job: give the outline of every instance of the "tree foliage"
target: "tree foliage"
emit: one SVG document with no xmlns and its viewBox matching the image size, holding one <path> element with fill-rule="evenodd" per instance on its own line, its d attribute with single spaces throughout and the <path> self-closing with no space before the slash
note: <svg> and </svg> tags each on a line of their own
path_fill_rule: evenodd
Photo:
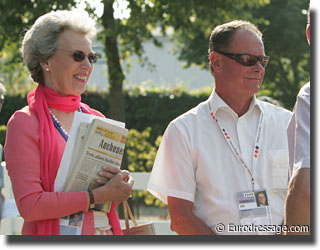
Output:
<svg viewBox="0 0 320 250">
<path fill-rule="evenodd" d="M 262 16 L 268 21 L 260 26 L 260 29 L 264 31 L 265 49 L 267 54 L 271 55 L 271 59 L 267 68 L 263 87 L 263 91 L 270 96 L 281 101 L 288 108 L 292 108 L 295 102 L 297 94 L 301 86 L 309 80 L 310 54 L 305 32 L 307 19 L 305 14 L 301 12 L 308 9 L 309 0 L 271 0 L 270 4 L 254 11 L 254 15 L 258 16 Z"/>
<path fill-rule="evenodd" d="M 18 44 L 22 36 L 25 29 L 30 27 L 34 23 L 37 18 L 45 13 L 49 12 L 53 10 L 63 9 L 67 9 L 75 6 L 75 2 L 71 0 L 12 0 L 2 0 L 0 3 L 1 14 L 0 17 L 0 51 L 4 48 L 6 43 L 14 43 Z"/>
<path fill-rule="evenodd" d="M 176 50 L 177 57 L 185 62 L 186 67 L 195 64 L 208 69 L 208 38 L 213 28 L 217 25 L 235 19 L 245 19 L 253 22 L 264 32 L 265 48 L 267 54 L 271 55 L 271 60 L 267 70 L 262 92 L 283 102 L 287 108 L 292 108 L 299 87 L 308 80 L 309 58 L 308 48 L 304 34 L 306 19 L 301 11 L 307 8 L 309 0 L 209 0 L 146 0 L 127 0 L 130 17 L 121 20 L 114 17 L 114 5 L 119 0 L 100 0 L 103 4 L 103 16 L 97 16 L 87 0 L 82 0 L 87 2 L 87 10 L 96 18 L 102 29 L 98 37 L 104 44 L 109 76 L 109 89 L 113 96 L 110 100 L 110 117 L 119 120 L 125 120 L 122 89 L 125 78 L 123 63 L 130 56 L 134 54 L 139 55 L 141 64 L 150 65 L 144 53 L 143 42 L 151 39 L 157 46 L 161 46 L 161 42 L 153 31 L 159 28 L 165 35 L 171 27 L 173 31 L 170 37 L 178 46 Z M 69 9 L 76 5 L 77 0 L 1 0 L 0 5 L 1 12 L 0 19 L 0 58 L 2 78 L 17 86 L 21 86 L 26 73 L 18 56 L 19 43 L 25 30 L 41 15 L 52 10 L 63 9 Z M 14 68 L 16 72 L 10 77 L 2 74 Z"/>
<path fill-rule="evenodd" d="M 186 67 L 195 64 L 203 68 L 208 68 L 208 39 L 212 30 L 217 25 L 229 21 L 237 19 L 248 20 L 257 25 L 264 34 L 265 48 L 266 53 L 271 56 L 270 65 L 267 67 L 265 79 L 262 89 L 262 93 L 279 100 L 288 108 L 292 108 L 294 104 L 297 93 L 302 84 L 309 80 L 309 49 L 305 37 L 306 15 L 301 12 L 308 8 L 309 0 L 293 0 L 247 1 L 200 1 L 194 0 L 176 1 L 156 0 L 158 20 L 162 17 L 161 26 L 163 31 L 170 26 L 174 28 L 174 32 L 171 39 L 179 45 L 176 51 L 178 58 L 186 62 Z"/>
<path fill-rule="evenodd" d="M 22 91 L 23 88 L 31 89 L 35 86 L 28 77 L 28 73 L 26 68 L 22 62 L 22 58 L 19 52 L 23 36 L 27 29 L 29 29 L 38 17 L 53 10 L 70 8 L 75 5 L 74 1 L 70 0 L 0 0 L 0 7 L 1 12 L 0 19 L 0 77 L 4 82 L 8 91 L 15 93 Z"/>
<path fill-rule="evenodd" d="M 214 27 L 223 23 L 237 19 L 250 20 L 255 22 L 253 23 L 260 23 L 264 20 L 260 18 L 253 18 L 251 8 L 260 8 L 270 2 L 267 0 L 256 0 L 252 1 L 234 0 L 218 0 L 212 1 L 208 0 L 200 1 L 196 0 L 176 1 L 157 0 L 158 13 L 158 17 L 161 21 L 161 16 L 163 17 L 163 21 L 161 23 L 162 30 L 164 31 L 169 27 L 174 27 L 174 32 L 171 38 L 174 42 L 178 43 L 178 49 L 176 52 L 179 59 L 186 62 L 186 67 L 195 64 L 205 68 L 208 67 L 208 42 L 210 34 Z"/>
</svg>

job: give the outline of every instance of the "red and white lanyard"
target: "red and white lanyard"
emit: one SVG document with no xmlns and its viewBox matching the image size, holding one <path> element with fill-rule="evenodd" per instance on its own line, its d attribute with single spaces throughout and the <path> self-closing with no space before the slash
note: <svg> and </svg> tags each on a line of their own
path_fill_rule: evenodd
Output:
<svg viewBox="0 0 320 250">
<path fill-rule="evenodd" d="M 211 112 L 211 116 L 216 123 L 219 127 L 225 139 L 230 147 L 232 151 L 239 161 L 243 167 L 247 170 L 251 177 L 252 189 L 253 191 L 254 189 L 255 180 L 254 175 L 254 170 L 255 166 L 256 166 L 260 151 L 260 147 L 263 129 L 263 124 L 264 116 L 262 112 L 261 112 L 257 131 L 254 148 L 253 151 L 253 165 L 252 172 L 250 169 L 243 158 L 239 150 L 233 142 L 231 138 L 229 133 L 227 132 L 225 128 L 223 128 L 217 118 L 213 112 Z M 211 111 L 211 108 L 209 104 L 210 109 Z"/>
</svg>

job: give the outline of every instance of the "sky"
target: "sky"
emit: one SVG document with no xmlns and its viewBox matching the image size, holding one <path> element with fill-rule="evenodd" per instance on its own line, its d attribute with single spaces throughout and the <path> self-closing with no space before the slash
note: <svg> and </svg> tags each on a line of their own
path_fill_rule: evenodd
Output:
<svg viewBox="0 0 320 250">
<path fill-rule="evenodd" d="M 114 8 L 114 18 L 119 19 L 126 19 L 130 17 L 130 10 L 127 9 L 128 3 L 129 5 L 128 1 L 124 0 L 115 0 L 115 2 L 113 6 Z M 101 17 L 103 13 L 103 5 L 101 2 L 101 0 L 90 0 L 89 2 L 91 6 L 96 8 L 96 14 L 99 16 L 97 17 Z M 77 8 L 84 9 L 86 5 L 85 4 L 86 0 L 77 0 L 79 3 Z"/>
</svg>

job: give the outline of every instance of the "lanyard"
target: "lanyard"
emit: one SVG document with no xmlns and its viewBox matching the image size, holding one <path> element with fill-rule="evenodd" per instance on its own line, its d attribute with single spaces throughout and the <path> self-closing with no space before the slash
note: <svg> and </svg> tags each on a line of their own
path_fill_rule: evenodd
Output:
<svg viewBox="0 0 320 250">
<path fill-rule="evenodd" d="M 243 167 L 247 170 L 251 177 L 252 189 L 254 191 L 254 187 L 255 181 L 253 172 L 255 167 L 256 166 L 260 151 L 260 147 L 263 129 L 263 124 L 264 116 L 262 112 L 261 111 L 256 138 L 255 143 L 253 151 L 253 167 L 251 172 L 250 168 L 247 165 L 242 156 L 240 152 L 236 146 L 233 142 L 230 136 L 226 130 L 221 125 L 217 118 L 213 112 L 211 112 L 211 116 L 216 122 L 220 129 L 225 139 L 230 147 L 232 151 L 239 161 Z M 211 111 L 211 107 L 209 105 L 210 109 Z"/>
</svg>

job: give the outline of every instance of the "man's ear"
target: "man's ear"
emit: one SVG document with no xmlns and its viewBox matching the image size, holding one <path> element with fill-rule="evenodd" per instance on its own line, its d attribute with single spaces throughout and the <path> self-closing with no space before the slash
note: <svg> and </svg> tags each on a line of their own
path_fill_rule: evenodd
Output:
<svg viewBox="0 0 320 250">
<path fill-rule="evenodd" d="M 223 63 L 221 57 L 218 53 L 214 52 L 213 51 L 210 55 L 210 58 L 211 66 L 214 72 L 219 72 L 221 70 L 222 64 Z"/>
</svg>

